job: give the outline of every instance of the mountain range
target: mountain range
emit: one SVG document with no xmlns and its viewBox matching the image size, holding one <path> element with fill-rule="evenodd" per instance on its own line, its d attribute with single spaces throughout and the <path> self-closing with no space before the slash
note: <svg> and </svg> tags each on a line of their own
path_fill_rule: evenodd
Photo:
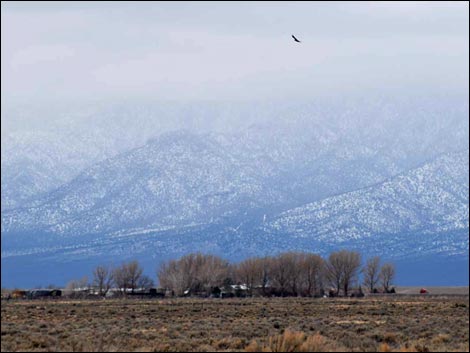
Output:
<svg viewBox="0 0 470 353">
<path fill-rule="evenodd" d="M 374 254 L 411 266 L 423 260 L 442 265 L 468 260 L 469 201 L 468 122 L 468 106 L 377 101 L 366 104 L 303 105 L 282 107 L 268 106 L 262 108 L 264 118 L 254 122 L 249 119 L 234 129 L 207 128 L 226 108 L 176 107 L 158 111 L 163 115 L 190 116 L 192 129 L 164 124 L 152 114 L 153 110 L 140 108 L 137 113 L 127 111 L 125 116 L 98 111 L 99 120 L 62 121 L 47 131 L 15 131 L 2 140 L 2 285 L 36 285 L 35 281 L 63 282 L 97 264 L 138 258 L 153 271 L 158 262 L 194 251 L 212 252 L 234 260 L 255 255 L 262 256 L 288 250 L 309 250 L 325 255 L 338 248 L 355 248 L 367 256 Z M 237 111 L 233 106 L 229 116 L 224 115 L 224 121 L 235 121 L 238 115 L 250 111 L 249 106 Z M 465 282 L 463 271 L 453 281 Z"/>
</svg>

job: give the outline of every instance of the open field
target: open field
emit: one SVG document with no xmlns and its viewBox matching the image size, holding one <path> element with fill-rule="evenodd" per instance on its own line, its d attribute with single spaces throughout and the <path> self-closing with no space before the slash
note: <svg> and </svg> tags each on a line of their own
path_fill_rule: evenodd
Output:
<svg viewBox="0 0 470 353">
<path fill-rule="evenodd" d="M 430 295 L 469 295 L 469 286 L 457 286 L 453 287 L 447 286 L 449 287 L 441 286 L 431 287 L 423 286 L 428 290 Z M 417 294 L 422 287 L 416 286 L 413 287 L 410 286 L 406 287 L 397 287 L 396 289 L 398 294 Z"/>
<path fill-rule="evenodd" d="M 1 351 L 128 351 L 277 351 L 281 350 L 316 351 L 469 351 L 469 296 L 453 297 L 415 297 L 397 296 L 386 298 L 337 299 L 283 298 L 231 299 L 191 299 L 139 300 L 134 299 L 92 300 L 66 300 L 2 301 L 1 314 Z"/>
</svg>

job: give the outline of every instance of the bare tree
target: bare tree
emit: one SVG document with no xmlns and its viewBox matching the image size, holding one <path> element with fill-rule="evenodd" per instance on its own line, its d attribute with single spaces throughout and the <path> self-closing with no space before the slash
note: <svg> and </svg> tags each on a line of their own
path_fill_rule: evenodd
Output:
<svg viewBox="0 0 470 353">
<path fill-rule="evenodd" d="M 319 255 L 313 254 L 302 254 L 299 260 L 299 264 L 300 282 L 303 294 L 308 296 L 312 296 L 320 294 L 323 286 L 324 265 L 324 261 Z"/>
<path fill-rule="evenodd" d="M 115 268 L 112 273 L 113 278 L 116 285 L 122 293 L 126 293 L 129 288 L 133 294 L 138 285 L 139 281 L 143 275 L 143 270 L 137 261 L 132 261 L 128 263 L 124 263 L 119 267 Z"/>
<path fill-rule="evenodd" d="M 290 286 L 292 295 L 297 296 L 300 294 L 302 285 L 301 286 L 302 278 L 301 267 L 302 261 L 305 255 L 304 253 L 296 252 L 287 253 L 286 265 L 288 266 L 290 273 Z"/>
<path fill-rule="evenodd" d="M 172 290 L 177 296 L 181 296 L 184 292 L 189 286 L 187 278 L 188 274 L 180 269 L 179 262 L 180 261 L 172 260 L 167 263 L 163 263 L 158 270 L 157 275 L 159 282 L 160 286 Z"/>
<path fill-rule="evenodd" d="M 367 260 L 366 265 L 365 265 L 363 270 L 364 280 L 364 284 L 369 290 L 372 293 L 376 287 L 376 286 L 379 281 L 380 261 L 380 257 L 376 256 Z"/>
<path fill-rule="evenodd" d="M 262 289 L 263 295 L 267 295 L 267 289 L 270 281 L 272 268 L 274 259 L 271 257 L 264 257 L 257 260 L 259 262 L 259 266 L 261 269 L 261 282 L 260 284 Z"/>
<path fill-rule="evenodd" d="M 263 294 L 266 294 L 267 287 L 270 281 L 270 276 L 272 272 L 274 259 L 270 257 L 264 257 L 262 258 L 256 257 L 254 258 L 250 258 L 243 261 L 236 265 L 234 270 L 235 276 L 236 281 L 245 284 L 248 288 L 250 295 L 254 294 L 253 293 L 253 289 L 257 288 L 261 289 Z"/>
<path fill-rule="evenodd" d="M 217 256 L 211 255 L 205 255 L 198 253 L 196 256 L 196 262 L 195 260 L 196 267 L 194 274 L 196 279 L 196 283 L 198 290 L 209 294 L 214 287 L 221 286 L 226 278 L 229 277 L 229 263 L 225 260 Z"/>
<path fill-rule="evenodd" d="M 147 289 L 154 287 L 154 283 L 152 279 L 148 276 L 146 275 L 142 275 L 139 280 L 138 279 L 137 286 L 138 288 Z"/>
<path fill-rule="evenodd" d="M 143 270 L 142 268 L 137 261 L 133 261 L 127 264 L 123 264 L 123 270 L 125 271 L 127 279 L 128 284 L 128 288 L 130 288 L 133 294 L 134 290 L 138 287 L 138 284 L 143 275 Z"/>
<path fill-rule="evenodd" d="M 114 282 L 116 286 L 121 293 L 126 293 L 126 291 L 128 287 L 128 280 L 127 273 L 124 264 L 119 267 L 116 267 L 112 272 L 112 276 L 114 280 Z"/>
<path fill-rule="evenodd" d="M 270 274 L 273 284 L 279 292 L 281 296 L 286 295 L 291 283 L 292 268 L 291 263 L 292 260 L 289 254 L 280 254 L 273 259 Z"/>
<path fill-rule="evenodd" d="M 262 265 L 258 258 L 250 258 L 243 261 L 238 264 L 235 269 L 236 277 L 237 281 L 241 282 L 247 286 L 250 295 L 253 295 L 253 290 L 257 285 L 261 285 L 262 281 L 263 274 L 263 270 Z"/>
<path fill-rule="evenodd" d="M 93 274 L 93 285 L 97 287 L 99 292 L 100 297 L 101 296 L 106 296 L 107 293 L 110 289 L 112 285 L 113 281 L 113 272 L 109 267 L 103 266 L 98 266 L 94 269 Z"/>
<path fill-rule="evenodd" d="M 157 275 L 161 286 L 171 290 L 178 296 L 182 295 L 187 291 L 194 290 L 196 279 L 196 254 L 188 254 L 177 260 L 170 260 L 169 262 L 161 264 Z"/>
<path fill-rule="evenodd" d="M 322 294 L 326 280 L 334 287 L 337 294 L 341 292 L 346 296 L 358 278 L 361 267 L 361 257 L 358 252 L 343 250 L 331 253 L 327 261 L 323 260 L 319 255 L 295 252 L 282 253 L 275 257 L 253 258 L 247 259 L 235 265 L 230 265 L 225 259 L 212 255 L 206 255 L 199 253 L 189 254 L 177 260 L 172 260 L 161 265 L 158 271 L 158 277 L 161 286 L 171 290 L 177 295 L 182 295 L 189 292 L 210 294 L 215 287 L 233 283 L 233 279 L 246 285 L 252 295 L 254 288 L 263 288 L 263 295 L 269 295 L 268 286 L 281 295 L 306 295 L 311 296 Z M 367 261 L 364 272 L 369 279 L 365 280 L 368 285 L 372 282 L 371 289 L 377 284 L 378 257 Z M 126 283 L 130 283 L 129 278 Z"/>
<path fill-rule="evenodd" d="M 301 290 L 301 280 L 302 282 L 301 273 L 301 263 L 305 253 L 295 252 L 288 252 L 286 253 L 280 254 L 279 258 L 281 266 L 284 266 L 287 272 L 288 280 L 288 285 L 290 294 L 295 296 L 299 295 L 299 291 Z"/>
<path fill-rule="evenodd" d="M 85 296 L 89 286 L 88 283 L 88 278 L 89 277 L 85 276 L 78 280 L 72 280 L 67 283 L 65 290 L 66 294 L 70 296 L 77 297 Z"/>
<path fill-rule="evenodd" d="M 344 272 L 344 262 L 340 252 L 335 252 L 331 253 L 326 264 L 326 273 L 328 281 L 334 288 L 338 296 L 343 282 Z"/>
<path fill-rule="evenodd" d="M 73 280 L 67 283 L 66 289 L 77 290 L 84 290 L 88 289 L 88 278 L 89 277 L 85 276 L 78 280 Z"/>
<path fill-rule="evenodd" d="M 360 254 L 353 251 L 342 250 L 340 251 L 331 253 L 328 259 L 327 266 L 327 273 L 330 284 L 334 286 L 337 293 L 339 293 L 341 288 L 346 297 L 350 288 L 353 283 L 357 278 L 361 264 Z"/>
<path fill-rule="evenodd" d="M 272 272 L 274 259 L 269 257 L 260 258 L 256 257 L 245 260 L 239 263 L 236 268 L 236 275 L 237 281 L 242 282 L 247 286 L 251 296 L 253 293 L 254 288 L 261 288 L 264 294 L 266 294 L 266 288 L 269 282 Z"/>
<path fill-rule="evenodd" d="M 177 260 L 173 260 L 161 265 L 158 273 L 158 277 L 161 285 L 172 290 L 178 295 L 183 295 L 186 291 L 203 292 L 209 294 L 212 289 L 217 286 L 221 286 L 230 276 L 230 267 L 227 261 L 213 255 L 206 255 L 197 253 L 187 255 Z"/>
<path fill-rule="evenodd" d="M 357 280 L 361 265 L 361 258 L 359 252 L 350 251 L 346 251 L 343 256 L 344 256 L 344 261 L 345 263 L 344 268 L 343 287 L 344 295 L 346 296 L 348 295 L 348 291 L 351 287 L 353 283 Z"/>
<path fill-rule="evenodd" d="M 393 264 L 389 263 L 385 263 L 382 267 L 380 271 L 380 279 L 381 285 L 382 285 L 385 292 L 388 293 L 389 291 L 395 276 L 395 268 Z"/>
<path fill-rule="evenodd" d="M 234 284 L 237 282 L 237 264 L 233 264 L 229 263 L 228 266 L 226 274 L 226 276 L 223 281 L 222 284 L 222 286 L 226 286 Z"/>
</svg>

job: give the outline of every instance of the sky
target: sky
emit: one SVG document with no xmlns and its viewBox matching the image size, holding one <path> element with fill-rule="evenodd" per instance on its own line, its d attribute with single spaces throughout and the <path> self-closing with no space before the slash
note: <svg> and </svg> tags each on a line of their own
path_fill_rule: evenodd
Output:
<svg viewBox="0 0 470 353">
<path fill-rule="evenodd" d="M 53 100 L 76 101 L 95 99 L 208 100 L 307 100 L 317 96 L 352 95 L 365 95 L 378 92 L 388 94 L 467 93 L 469 84 L 469 2 L 161 2 L 17 2 L 1 1 L 1 103 L 29 102 L 47 102 Z M 303 42 L 294 43 L 291 33 Z"/>
</svg>

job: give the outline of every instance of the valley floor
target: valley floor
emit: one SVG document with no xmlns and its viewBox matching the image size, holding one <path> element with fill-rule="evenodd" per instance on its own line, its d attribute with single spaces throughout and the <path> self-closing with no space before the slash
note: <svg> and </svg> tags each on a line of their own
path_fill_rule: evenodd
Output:
<svg viewBox="0 0 470 353">
<path fill-rule="evenodd" d="M 469 351 L 469 296 L 431 296 L 425 297 L 400 295 L 393 297 L 351 299 L 271 298 L 239 299 L 175 299 L 153 300 L 121 299 L 105 300 L 19 300 L 1 301 L 1 351 L 221 351 L 394 351 Z"/>
<path fill-rule="evenodd" d="M 469 286 L 400 286 L 396 288 L 398 294 L 411 295 L 419 293 L 420 289 L 424 288 L 432 295 L 469 295 Z"/>
</svg>

